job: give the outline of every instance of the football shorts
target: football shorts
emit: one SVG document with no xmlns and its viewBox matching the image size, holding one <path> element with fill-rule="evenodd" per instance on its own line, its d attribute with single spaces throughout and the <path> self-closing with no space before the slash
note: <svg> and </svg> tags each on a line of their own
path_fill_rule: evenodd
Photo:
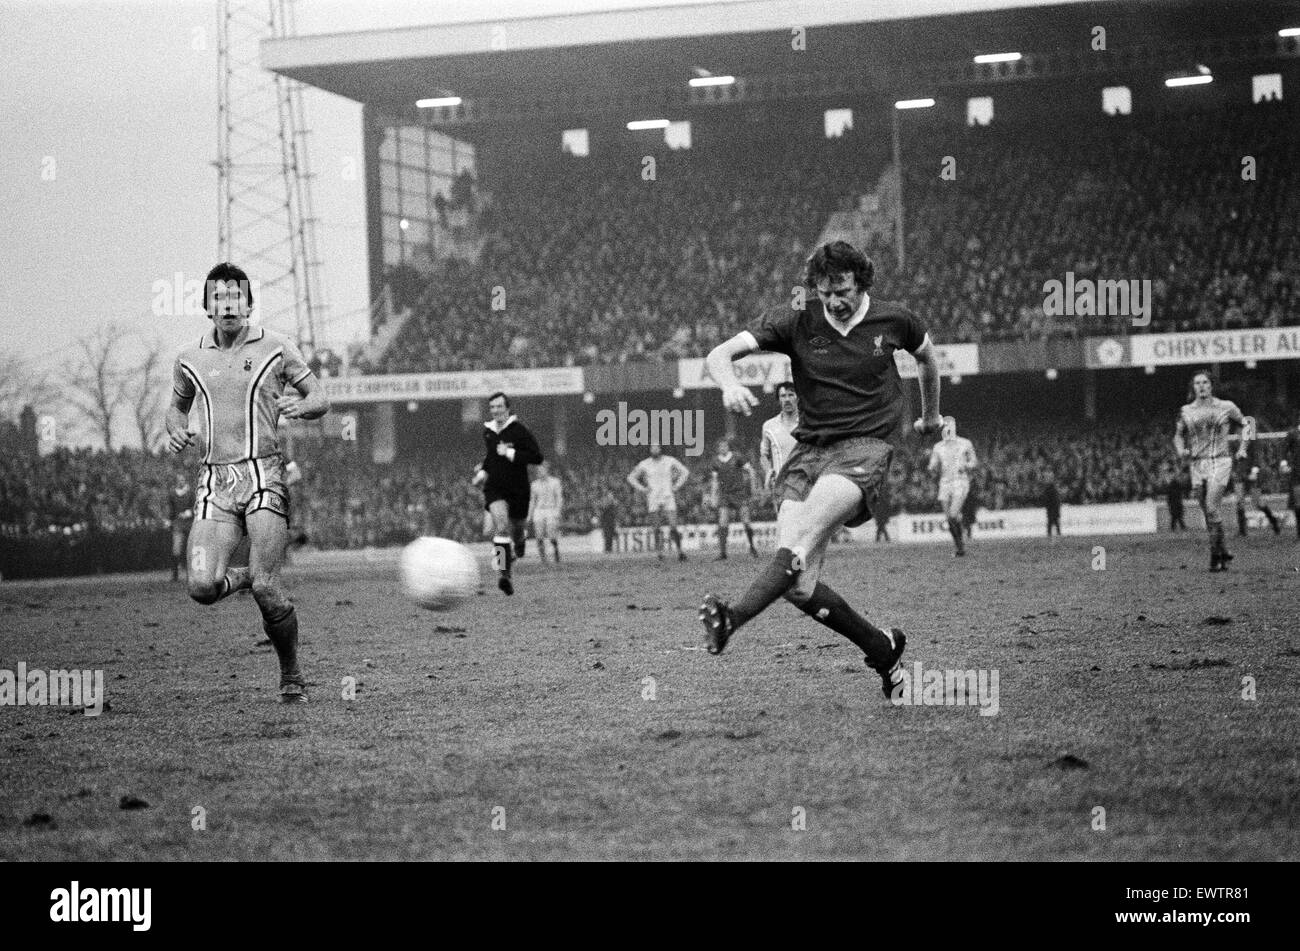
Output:
<svg viewBox="0 0 1300 951">
<path fill-rule="evenodd" d="M 484 490 L 485 504 L 485 509 L 489 508 L 495 501 L 505 501 L 508 509 L 508 517 L 512 520 L 521 521 L 527 518 L 531 502 L 530 492 L 526 491 L 522 493 L 515 493 L 503 492 L 488 485 Z"/>
<path fill-rule="evenodd" d="M 195 519 L 205 519 L 244 526 L 247 515 L 260 510 L 270 511 L 288 521 L 289 509 L 288 491 L 285 483 L 282 456 L 275 455 L 240 462 L 204 465 L 196 483 Z"/>
<path fill-rule="evenodd" d="M 844 523 L 848 527 L 856 527 L 870 519 L 887 478 L 894 450 L 887 442 L 870 437 L 851 437 L 822 447 L 799 441 L 779 474 L 773 488 L 773 497 L 780 500 L 804 501 L 818 479 L 827 474 L 841 475 L 853 482 L 862 492 L 862 504 Z"/>
<path fill-rule="evenodd" d="M 535 537 L 557 538 L 559 534 L 560 514 L 559 510 L 550 510 L 538 509 L 533 512 L 533 521 Z"/>
<path fill-rule="evenodd" d="M 948 512 L 961 509 L 964 505 L 970 490 L 970 484 L 969 479 L 958 479 L 944 480 L 940 482 L 938 494 L 938 501 L 944 511 Z"/>
<path fill-rule="evenodd" d="M 1220 488 L 1226 488 L 1232 474 L 1233 460 L 1227 457 L 1194 459 L 1191 464 L 1191 484 L 1193 489 L 1197 489 L 1203 484 Z"/>
<path fill-rule="evenodd" d="M 669 491 L 665 493 L 654 493 L 647 496 L 646 506 L 649 513 L 660 512 L 667 514 L 676 514 L 677 506 L 675 495 Z"/>
</svg>

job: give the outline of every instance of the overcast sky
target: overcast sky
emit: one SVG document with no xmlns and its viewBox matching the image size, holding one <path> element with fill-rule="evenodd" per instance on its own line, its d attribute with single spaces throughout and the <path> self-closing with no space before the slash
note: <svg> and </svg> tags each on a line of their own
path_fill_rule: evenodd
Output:
<svg viewBox="0 0 1300 951">
<path fill-rule="evenodd" d="M 105 320 L 120 319 L 136 334 L 161 336 L 169 353 L 203 332 L 204 318 L 153 314 L 154 283 L 178 272 L 201 279 L 217 257 L 217 79 L 216 0 L 129 0 L 125 2 L 44 2 L 0 0 L 0 22 L 5 39 L 0 81 L 0 260 L 4 264 L 0 295 L 0 347 L 46 368 L 57 367 L 77 338 Z M 319 176 L 314 191 L 325 294 L 332 317 L 320 335 L 332 346 L 364 338 L 367 288 L 362 177 L 346 182 L 338 172 L 346 155 L 360 160 L 360 106 L 332 95 L 308 89 L 305 102 L 313 168 Z M 340 32 L 473 19 L 646 6 L 644 0 L 298 0 L 298 33 Z"/>
</svg>

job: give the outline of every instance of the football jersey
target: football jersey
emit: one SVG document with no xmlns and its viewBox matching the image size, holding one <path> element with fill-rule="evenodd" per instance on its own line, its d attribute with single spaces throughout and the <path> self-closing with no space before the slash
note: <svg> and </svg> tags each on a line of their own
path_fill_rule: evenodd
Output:
<svg viewBox="0 0 1300 951">
<path fill-rule="evenodd" d="M 965 478 L 976 465 L 977 461 L 973 445 L 969 439 L 960 436 L 949 439 L 943 439 L 932 448 L 930 467 L 938 469 L 941 481 L 946 481 Z"/>
<path fill-rule="evenodd" d="M 903 407 L 900 375 L 893 356 L 899 348 L 913 354 L 926 340 L 926 327 L 918 317 L 897 303 L 867 298 L 865 317 L 845 333 L 831 322 L 814 296 L 802 310 L 783 308 L 770 313 L 749 329 L 760 350 L 785 354 L 791 358 L 793 383 L 799 400 L 800 422 L 793 435 L 799 441 L 823 446 L 844 438 L 867 436 L 893 443 L 900 437 Z"/>
<path fill-rule="evenodd" d="M 749 474 L 745 471 L 746 461 L 736 453 L 732 453 L 726 460 L 715 457 L 710 470 L 717 476 L 719 493 L 725 497 L 746 496 L 750 490 Z"/>
<path fill-rule="evenodd" d="M 792 430 L 787 429 L 782 415 L 778 415 L 764 422 L 762 428 L 761 450 L 763 457 L 769 460 L 772 472 L 779 472 L 797 443 Z"/>
<path fill-rule="evenodd" d="M 637 464 L 632 473 L 646 487 L 647 495 L 654 497 L 664 497 L 672 494 L 674 490 L 674 482 L 684 482 L 690 472 L 678 459 L 662 453 L 658 458 L 648 457 Z"/>
<path fill-rule="evenodd" d="M 534 509 L 545 511 L 559 511 L 562 506 L 562 482 L 558 477 L 554 476 L 533 480 L 531 488 Z"/>
<path fill-rule="evenodd" d="M 1203 404 L 1198 401 L 1183 406 L 1180 411 L 1178 430 L 1182 434 L 1193 459 L 1213 459 L 1226 458 L 1230 455 L 1228 439 L 1230 422 L 1242 423 L 1243 417 L 1237 406 L 1230 401 L 1212 397 L 1207 403 Z"/>
<path fill-rule="evenodd" d="M 281 452 L 277 429 L 279 412 L 275 401 L 291 386 L 295 386 L 311 374 L 297 346 L 288 337 L 271 330 L 249 326 L 229 350 L 220 349 L 215 338 L 215 329 L 202 337 L 196 346 L 181 352 L 174 365 L 173 386 L 176 395 L 195 400 L 190 409 L 198 412 L 200 445 L 204 447 L 202 461 L 206 464 L 227 464 L 271 456 Z"/>
</svg>

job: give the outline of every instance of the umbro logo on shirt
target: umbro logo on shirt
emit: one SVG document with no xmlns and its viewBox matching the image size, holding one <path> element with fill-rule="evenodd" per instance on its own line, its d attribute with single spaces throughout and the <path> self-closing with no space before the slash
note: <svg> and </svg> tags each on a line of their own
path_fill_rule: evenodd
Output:
<svg viewBox="0 0 1300 951">
<path fill-rule="evenodd" d="M 814 347 L 825 347 L 829 345 L 830 341 L 821 336 L 814 336 L 810 341 L 810 345 Z"/>
<path fill-rule="evenodd" d="M 251 372 L 252 368 L 252 358 L 247 358 L 244 363 L 243 369 L 247 372 Z"/>
</svg>

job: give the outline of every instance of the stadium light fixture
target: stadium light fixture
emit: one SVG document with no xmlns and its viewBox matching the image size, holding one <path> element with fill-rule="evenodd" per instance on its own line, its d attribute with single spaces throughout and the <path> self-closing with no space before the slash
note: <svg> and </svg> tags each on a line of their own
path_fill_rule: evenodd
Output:
<svg viewBox="0 0 1300 951">
<path fill-rule="evenodd" d="M 1149 376 L 1154 375 L 1156 371 L 1156 367 L 1153 365 L 1146 365 L 1144 368 L 1144 373 Z"/>
<path fill-rule="evenodd" d="M 1046 379 L 1050 381 L 1055 381 L 1058 377 L 1058 371 L 1054 368 L 1048 368 L 1045 373 Z"/>
<path fill-rule="evenodd" d="M 408 219 L 402 218 L 399 222 L 400 229 L 404 231 L 409 229 L 410 223 Z"/>
<path fill-rule="evenodd" d="M 460 105 L 463 101 L 461 97 L 457 96 L 447 96 L 445 97 L 428 98 L 417 100 L 416 105 L 419 108 L 426 108 L 449 107 Z"/>
<path fill-rule="evenodd" d="M 1285 28 L 1278 31 L 1278 37 L 1300 37 L 1300 27 L 1293 27 L 1291 28 Z"/>
<path fill-rule="evenodd" d="M 1213 75 L 1199 74 L 1197 75 L 1172 77 L 1165 80 L 1165 85 L 1170 88 L 1207 84 L 1213 81 Z"/>
<path fill-rule="evenodd" d="M 638 120 L 627 122 L 627 130 L 634 131 L 654 129 L 665 129 L 671 124 L 669 119 L 651 119 L 647 120 Z"/>
<path fill-rule="evenodd" d="M 959 385 L 962 381 L 962 376 L 959 374 L 954 374 L 949 377 L 949 381 L 951 385 Z"/>
<path fill-rule="evenodd" d="M 1007 53 L 983 54 L 974 56 L 974 62 L 977 64 L 983 64 L 1005 62 L 1014 62 L 1022 59 L 1022 54 L 1018 52 L 1009 52 Z"/>
<path fill-rule="evenodd" d="M 921 98 L 915 99 L 896 101 L 895 106 L 896 110 L 927 108 L 935 106 L 936 100 L 932 98 Z"/>
<path fill-rule="evenodd" d="M 735 76 L 724 75 L 722 76 L 710 76 L 696 77 L 689 80 L 690 87 L 702 87 L 731 85 L 735 83 Z"/>
</svg>

